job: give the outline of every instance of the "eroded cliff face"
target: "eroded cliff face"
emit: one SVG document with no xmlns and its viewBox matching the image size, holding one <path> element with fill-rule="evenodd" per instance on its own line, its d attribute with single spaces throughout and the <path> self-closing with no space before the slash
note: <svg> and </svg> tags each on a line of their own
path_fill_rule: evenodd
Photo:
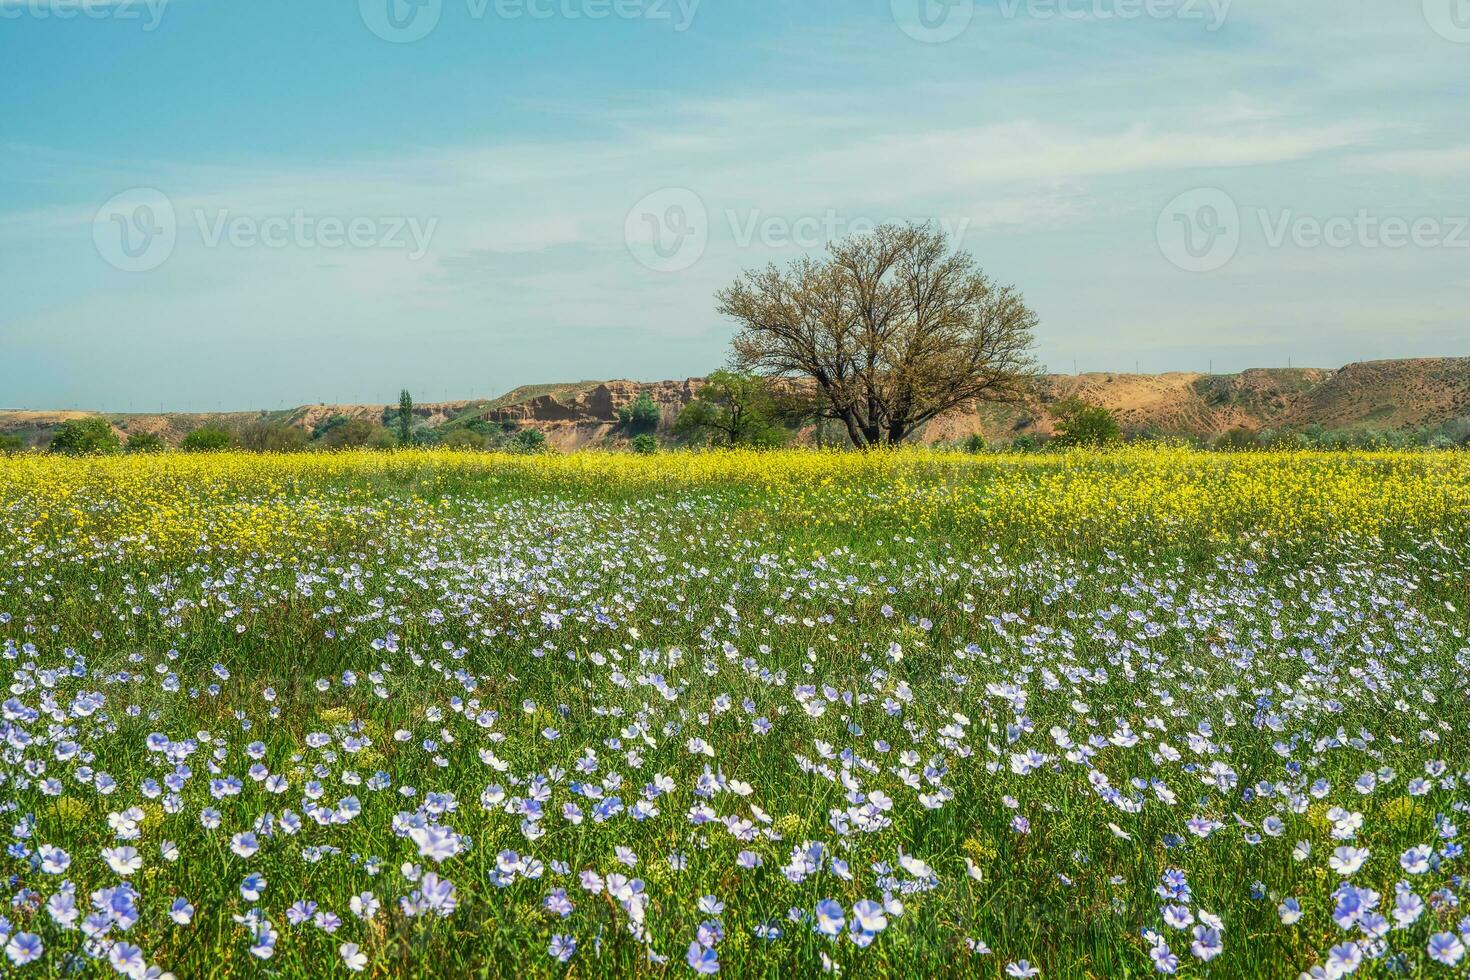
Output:
<svg viewBox="0 0 1470 980">
<path fill-rule="evenodd" d="M 647 383 L 624 381 L 595 382 L 577 386 L 556 386 L 554 390 L 524 389 L 525 395 L 513 392 L 497 401 L 502 404 L 483 413 L 482 417 L 493 423 L 512 422 L 524 428 L 535 428 L 543 433 L 552 447 L 563 451 L 605 444 L 617 445 L 626 439 L 619 422 L 619 409 L 635 402 L 645 391 L 659 407 L 661 415 L 660 430 L 668 431 L 681 411 L 694 399 L 703 383 L 702 379 Z"/>
<path fill-rule="evenodd" d="M 514 421 L 522 423 L 567 423 L 596 424 L 617 422 L 619 409 L 632 403 L 646 392 L 660 408 L 666 423 L 671 425 L 677 414 L 693 400 L 703 383 L 702 379 L 689 379 L 681 382 L 669 381 L 650 383 L 619 381 L 592 383 L 580 389 L 534 395 L 485 413 L 488 421 Z"/>
</svg>

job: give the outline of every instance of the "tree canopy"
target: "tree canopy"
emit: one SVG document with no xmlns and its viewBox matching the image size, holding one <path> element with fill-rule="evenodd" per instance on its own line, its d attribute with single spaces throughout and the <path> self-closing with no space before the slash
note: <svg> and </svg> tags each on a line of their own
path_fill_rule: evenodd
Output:
<svg viewBox="0 0 1470 980">
<path fill-rule="evenodd" d="M 776 446 L 786 443 L 788 434 L 778 421 L 778 400 L 767 378 L 722 370 L 714 372 L 706 379 L 697 396 L 681 413 L 674 426 L 675 434 L 730 445 Z"/>
<path fill-rule="evenodd" d="M 737 369 L 777 377 L 810 379 L 821 416 L 841 421 L 854 445 L 864 447 L 900 442 L 929 420 L 968 401 L 1021 401 L 1031 392 L 1041 370 L 1030 354 L 1037 318 L 1014 288 L 993 283 L 967 252 L 951 251 L 945 235 L 929 226 L 883 225 L 870 235 L 854 236 L 832 245 L 825 260 L 803 258 L 783 270 L 774 265 L 747 274 L 718 294 L 719 310 L 737 322 L 732 358 Z"/>
</svg>

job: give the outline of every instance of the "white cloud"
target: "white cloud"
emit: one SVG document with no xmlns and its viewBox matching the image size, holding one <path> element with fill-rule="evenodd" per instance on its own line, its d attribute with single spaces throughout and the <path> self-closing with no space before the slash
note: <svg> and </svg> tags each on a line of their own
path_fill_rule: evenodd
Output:
<svg viewBox="0 0 1470 980">
<path fill-rule="evenodd" d="M 1456 146 L 1442 148 L 1381 152 L 1357 156 L 1353 161 L 1354 168 L 1415 177 L 1437 177 L 1462 179 L 1470 170 L 1470 146 Z"/>
</svg>

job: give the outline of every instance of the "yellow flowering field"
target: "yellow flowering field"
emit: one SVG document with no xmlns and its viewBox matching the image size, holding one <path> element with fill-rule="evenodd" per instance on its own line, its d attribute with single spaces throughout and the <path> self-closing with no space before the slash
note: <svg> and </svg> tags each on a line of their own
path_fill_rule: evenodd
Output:
<svg viewBox="0 0 1470 980">
<path fill-rule="evenodd" d="M 44 456 L 0 457 L 0 509 L 11 515 L 5 530 L 23 540 L 179 554 L 205 545 L 272 552 L 313 540 L 336 540 L 417 526 L 462 493 L 562 492 L 608 497 L 700 489 L 745 492 L 750 509 L 837 530 L 884 519 L 916 529 L 989 529 L 1006 538 L 1063 545 L 1125 543 L 1141 536 L 1152 542 L 1187 543 L 1255 532 L 1284 537 L 1462 529 L 1470 513 L 1470 454 L 1444 452 L 1299 452 L 1218 454 L 1170 447 L 1037 455 L 973 455 L 910 449 L 889 452 L 719 451 L 642 456 L 592 452 L 524 456 L 446 451 L 271 455 L 232 453 L 75 459 Z"/>
</svg>

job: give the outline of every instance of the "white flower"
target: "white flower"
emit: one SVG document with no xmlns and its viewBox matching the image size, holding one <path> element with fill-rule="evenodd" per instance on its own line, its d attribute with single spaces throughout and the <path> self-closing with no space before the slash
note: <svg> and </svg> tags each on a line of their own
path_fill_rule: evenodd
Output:
<svg viewBox="0 0 1470 980">
<path fill-rule="evenodd" d="M 898 864 L 915 877 L 920 879 L 932 877 L 934 873 L 931 867 L 924 861 L 915 857 L 900 852 Z"/>
<path fill-rule="evenodd" d="M 102 855 L 113 872 L 124 876 L 133 874 L 142 868 L 142 859 L 135 847 L 128 846 L 113 848 L 102 849 Z"/>
<path fill-rule="evenodd" d="M 339 952 L 346 968 L 353 972 L 361 972 L 367 966 L 367 959 L 357 944 L 346 942 L 339 947 Z"/>
<path fill-rule="evenodd" d="M 1370 855 L 1369 850 L 1350 846 L 1339 846 L 1333 853 L 1328 862 L 1331 869 L 1345 876 L 1349 876 L 1359 870 Z"/>
<path fill-rule="evenodd" d="M 379 901 L 372 892 L 365 892 L 352 897 L 349 902 L 349 908 L 353 915 L 365 921 L 370 921 L 375 917 L 381 906 Z"/>
</svg>

